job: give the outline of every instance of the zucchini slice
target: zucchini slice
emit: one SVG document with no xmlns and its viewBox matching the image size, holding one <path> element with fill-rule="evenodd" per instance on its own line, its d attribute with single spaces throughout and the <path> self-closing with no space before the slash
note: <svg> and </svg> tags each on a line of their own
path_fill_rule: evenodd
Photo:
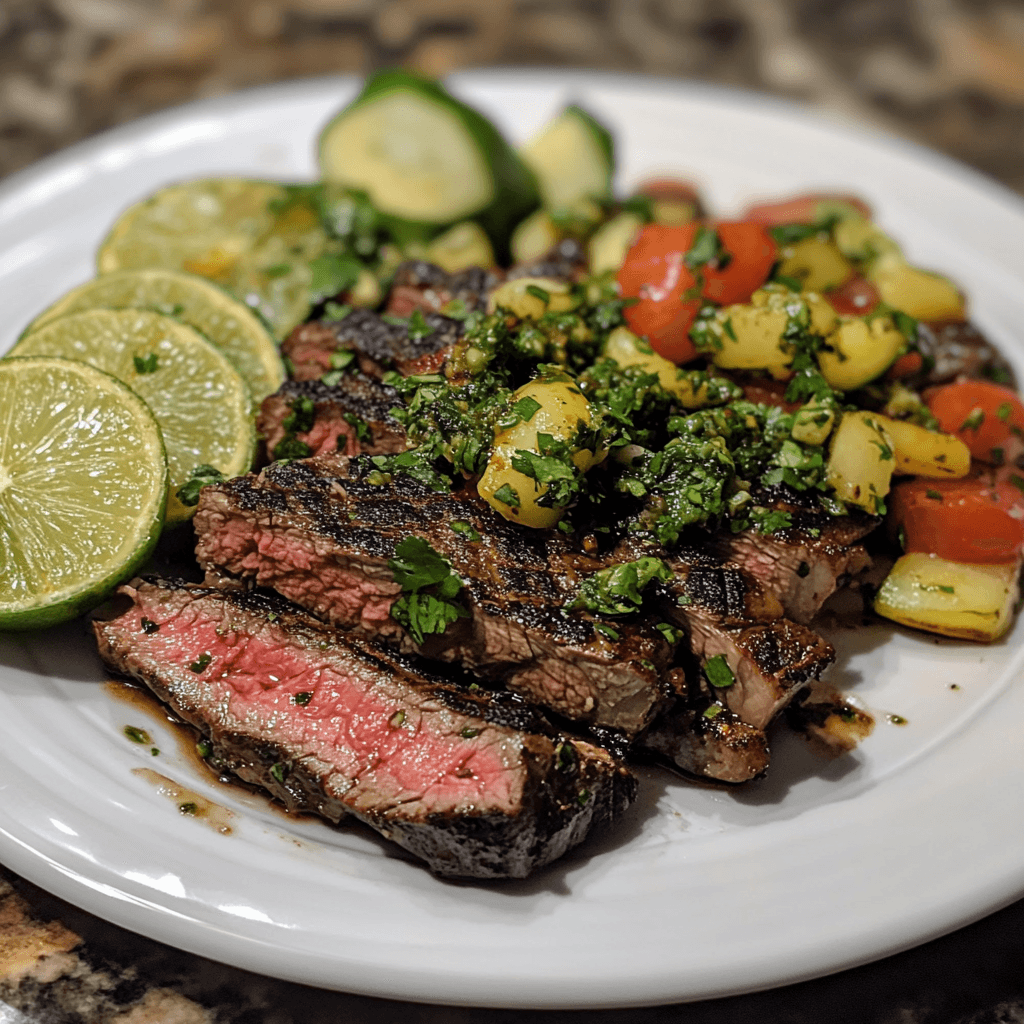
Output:
<svg viewBox="0 0 1024 1024">
<path fill-rule="evenodd" d="M 521 156 L 537 178 L 544 207 L 550 210 L 563 210 L 583 199 L 604 199 L 611 196 L 611 181 L 614 170 L 614 146 L 611 134 L 594 117 L 578 106 L 570 105 L 548 125 L 540 135 L 521 149 Z"/>
<path fill-rule="evenodd" d="M 538 205 L 538 193 L 531 173 L 493 125 L 479 113 L 450 95 L 441 85 L 405 71 L 388 70 L 369 78 L 361 94 L 326 126 L 320 136 L 319 155 L 322 177 L 329 183 L 366 192 L 375 208 L 390 218 L 436 228 L 475 218 L 503 253 L 513 226 Z"/>
</svg>

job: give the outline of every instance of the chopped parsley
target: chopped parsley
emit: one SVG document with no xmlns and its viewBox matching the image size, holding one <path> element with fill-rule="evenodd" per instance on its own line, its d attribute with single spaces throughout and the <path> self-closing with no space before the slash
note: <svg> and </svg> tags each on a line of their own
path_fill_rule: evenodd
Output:
<svg viewBox="0 0 1024 1024">
<path fill-rule="evenodd" d="M 272 765 L 269 770 L 271 776 L 279 783 L 283 784 L 285 776 L 285 767 L 283 763 L 277 762 Z"/>
<path fill-rule="evenodd" d="M 140 626 L 143 632 L 148 635 L 158 632 L 160 627 L 156 622 L 145 617 L 140 618 Z"/>
<path fill-rule="evenodd" d="M 521 507 L 521 502 L 518 494 L 507 482 L 494 492 L 494 498 L 498 501 L 512 508 L 517 508 Z"/>
<path fill-rule="evenodd" d="M 534 284 L 528 284 L 525 289 L 526 292 L 532 296 L 537 298 L 546 305 L 550 303 L 550 293 L 544 289 Z"/>
<path fill-rule="evenodd" d="M 152 739 L 146 730 L 132 726 L 124 726 L 124 735 L 134 743 L 142 745 L 152 745 Z"/>
<path fill-rule="evenodd" d="M 293 703 L 300 706 L 307 706 L 310 702 L 313 696 L 313 692 L 309 691 L 304 691 L 293 694 L 292 701 Z"/>
<path fill-rule="evenodd" d="M 971 411 L 958 430 L 962 432 L 968 429 L 977 432 L 985 421 L 985 412 L 980 408 L 976 408 Z"/>
</svg>

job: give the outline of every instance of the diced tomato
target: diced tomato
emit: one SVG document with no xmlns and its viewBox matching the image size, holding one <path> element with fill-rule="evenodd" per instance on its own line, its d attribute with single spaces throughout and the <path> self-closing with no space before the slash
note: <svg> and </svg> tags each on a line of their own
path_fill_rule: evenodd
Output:
<svg viewBox="0 0 1024 1024">
<path fill-rule="evenodd" d="M 860 276 L 855 276 L 841 286 L 826 293 L 825 297 L 837 313 L 845 315 L 852 315 L 863 316 L 869 314 L 877 305 L 880 300 L 880 296 L 872 283 Z"/>
<path fill-rule="evenodd" d="M 871 209 L 863 200 L 851 195 L 817 193 L 795 197 L 789 200 L 769 203 L 752 204 L 745 212 L 744 219 L 770 227 L 785 224 L 814 224 L 821 220 L 823 213 L 821 203 L 844 203 L 850 205 L 866 218 L 870 219 L 872 213 Z"/>
<path fill-rule="evenodd" d="M 701 305 L 698 281 L 684 260 L 694 242 L 699 226 L 696 222 L 678 226 L 647 225 L 642 229 L 617 276 L 622 296 L 626 298 L 637 298 L 638 302 L 625 308 L 624 315 L 629 328 L 637 334 L 647 337 L 655 351 L 676 363 L 686 363 L 698 354 L 687 333 Z"/>
<path fill-rule="evenodd" d="M 775 242 L 762 225 L 749 222 L 723 222 L 716 225 L 720 246 L 729 255 L 721 268 L 710 265 L 704 268 L 704 296 L 721 305 L 745 302 L 767 279 L 778 254 Z"/>
<path fill-rule="evenodd" d="M 990 481 L 988 473 L 959 480 L 928 480 L 914 478 L 896 483 L 887 498 L 892 525 L 901 530 L 906 551 L 930 553 L 953 562 L 980 564 L 1010 563 L 1018 558 L 1024 545 L 1024 493 L 1011 483 Z"/>
<path fill-rule="evenodd" d="M 678 226 L 650 224 L 643 228 L 628 253 L 617 278 L 623 298 L 637 298 L 636 303 L 626 308 L 624 314 L 630 329 L 648 338 L 656 352 L 677 363 L 687 362 L 698 354 L 687 334 L 704 298 L 724 305 L 748 300 L 753 292 L 765 282 L 776 258 L 776 246 L 763 227 L 749 223 L 729 222 L 715 226 L 721 247 L 728 257 L 720 268 L 713 262 L 694 269 L 687 266 L 686 259 L 703 225 L 694 222 Z"/>
<path fill-rule="evenodd" d="M 1015 392 L 1009 388 L 984 380 L 962 379 L 926 392 L 924 396 L 926 403 L 943 431 L 957 436 L 966 444 L 974 458 L 998 464 L 1005 460 L 1007 443 L 1024 436 L 1024 406 Z"/>
</svg>

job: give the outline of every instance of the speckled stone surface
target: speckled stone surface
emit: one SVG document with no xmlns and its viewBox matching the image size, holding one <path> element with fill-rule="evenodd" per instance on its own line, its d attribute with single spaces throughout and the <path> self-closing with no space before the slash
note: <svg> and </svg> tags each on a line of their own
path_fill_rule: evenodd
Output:
<svg viewBox="0 0 1024 1024">
<path fill-rule="evenodd" d="M 1024 194 L 1024 2 L 1012 0 L 387 0 L 0 0 L 0 177 L 103 128 L 188 100 L 286 78 L 368 70 L 397 62 L 435 74 L 488 65 L 572 66 L 672 75 L 769 91 L 848 118 L 873 123 L 956 156 Z M 592 1021 L 603 1024 L 784 1022 L 794 1024 L 999 1024 L 1024 1021 L 1024 902 L 913 951 L 828 978 L 748 996 L 694 1005 L 596 1012 L 528 1012 L 418 1006 L 314 990 L 249 974 L 143 939 L 76 909 L 0 867 L 0 1024 L 313 1024 L 355 1021 L 373 1024 L 490 1024 Z"/>
</svg>

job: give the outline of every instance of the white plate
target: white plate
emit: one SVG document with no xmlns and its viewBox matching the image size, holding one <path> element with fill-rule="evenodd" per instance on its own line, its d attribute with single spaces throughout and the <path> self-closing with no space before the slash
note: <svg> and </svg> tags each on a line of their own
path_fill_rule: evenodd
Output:
<svg viewBox="0 0 1024 1024">
<path fill-rule="evenodd" d="M 77 623 L 39 637 L 0 637 L 0 857 L 22 875 L 107 919 L 188 950 L 266 974 L 376 996 L 483 1005 L 575 1007 L 666 1002 L 748 991 L 832 972 L 920 943 L 998 908 L 1024 892 L 1024 759 L 1020 742 L 1024 689 L 1009 684 L 1020 675 L 1022 628 L 990 648 L 943 642 L 879 627 L 842 636 L 834 678 L 874 710 L 902 714 L 907 726 L 880 725 L 858 752 L 841 762 L 817 762 L 798 740 L 779 736 L 770 778 L 735 792 L 698 788 L 654 771 L 645 780 L 640 801 L 620 831 L 523 884 L 463 885 L 440 882 L 364 833 L 283 819 L 263 805 L 201 780 L 163 727 L 109 696 L 84 625 Z M 453 87 L 498 119 L 516 141 L 528 137 L 563 100 L 580 99 L 618 131 L 622 185 L 661 170 L 697 178 L 715 210 L 729 212 L 750 196 L 777 196 L 812 187 L 851 189 L 876 204 L 879 219 L 923 265 L 945 269 L 967 287 L 978 321 L 1019 365 L 1024 347 L 1024 206 L 1009 193 L 952 162 L 901 143 L 829 125 L 790 107 L 742 94 L 616 77 L 495 73 L 458 76 Z M 318 127 L 356 88 L 351 80 L 331 80 L 274 87 L 185 107 L 108 133 L 15 176 L 0 189 L 0 352 L 47 303 L 90 275 L 93 250 L 120 209 L 168 181 L 194 176 L 231 173 L 301 178 L 314 174 L 313 143 Z M 188 818 L 130 769 L 152 767 L 235 809 L 235 835 L 223 836 Z M 123 738 L 126 723 L 149 728 L 162 752 L 158 758 Z"/>
</svg>

